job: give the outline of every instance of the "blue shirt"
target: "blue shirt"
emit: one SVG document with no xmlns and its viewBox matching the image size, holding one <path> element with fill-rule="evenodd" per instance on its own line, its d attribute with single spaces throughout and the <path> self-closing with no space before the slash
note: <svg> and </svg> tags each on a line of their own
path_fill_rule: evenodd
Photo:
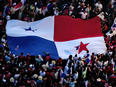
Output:
<svg viewBox="0 0 116 87">
<path fill-rule="evenodd" d="M 52 6 L 52 3 L 49 3 L 47 6 L 47 8 L 49 11 Z"/>
<path fill-rule="evenodd" d="M 37 87 L 42 87 L 43 80 L 37 80 Z"/>
<path fill-rule="evenodd" d="M 75 83 L 77 82 L 70 82 L 69 80 L 69 86 L 71 87 L 75 87 Z"/>
<path fill-rule="evenodd" d="M 10 9 L 8 6 L 7 6 L 5 10 L 5 12 L 7 15 Z"/>
<path fill-rule="evenodd" d="M 9 58 L 6 54 L 5 56 L 5 61 L 7 61 L 5 62 L 10 61 L 10 56 Z"/>
<path fill-rule="evenodd" d="M 40 8 L 41 8 L 43 4 L 40 2 L 38 4 L 37 2 L 37 7 Z"/>
<path fill-rule="evenodd" d="M 1 43 L 0 48 L 4 48 L 4 45 L 2 44 Z"/>
</svg>

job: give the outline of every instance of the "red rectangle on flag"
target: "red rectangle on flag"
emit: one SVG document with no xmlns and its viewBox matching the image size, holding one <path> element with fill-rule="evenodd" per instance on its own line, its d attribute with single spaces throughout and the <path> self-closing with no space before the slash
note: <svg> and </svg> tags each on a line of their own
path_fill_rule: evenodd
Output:
<svg viewBox="0 0 116 87">
<path fill-rule="evenodd" d="M 58 41 L 59 42 L 72 40 L 84 38 L 95 37 L 103 36 L 102 32 L 101 31 L 101 25 L 100 18 L 98 17 L 96 17 L 92 19 L 88 20 L 84 20 L 79 18 L 75 19 L 68 16 L 55 16 L 54 32 L 54 41 Z"/>
</svg>

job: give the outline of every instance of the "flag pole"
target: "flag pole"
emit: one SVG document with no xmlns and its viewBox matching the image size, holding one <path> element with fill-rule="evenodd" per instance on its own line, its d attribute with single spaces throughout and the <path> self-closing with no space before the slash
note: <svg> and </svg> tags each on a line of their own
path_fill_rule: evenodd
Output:
<svg viewBox="0 0 116 87">
<path fill-rule="evenodd" d="M 18 44 L 17 56 L 19 55 L 19 46 Z"/>
</svg>

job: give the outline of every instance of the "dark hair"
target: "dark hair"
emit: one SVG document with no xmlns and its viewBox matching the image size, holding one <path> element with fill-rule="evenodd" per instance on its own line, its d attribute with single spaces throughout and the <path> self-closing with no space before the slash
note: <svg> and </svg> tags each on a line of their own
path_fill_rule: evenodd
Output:
<svg viewBox="0 0 116 87">
<path fill-rule="evenodd" d="M 75 57 L 77 57 L 77 54 L 75 54 Z"/>
<path fill-rule="evenodd" d="M 87 50 L 87 53 L 89 53 L 89 50 Z"/>
<path fill-rule="evenodd" d="M 110 33 L 113 33 L 113 31 L 110 31 Z"/>
<path fill-rule="evenodd" d="M 74 80 L 74 78 L 72 78 L 72 83 Z"/>
<path fill-rule="evenodd" d="M 69 55 L 69 59 L 71 60 L 72 59 L 72 55 Z"/>
<path fill-rule="evenodd" d="M 20 54 L 23 55 L 23 52 Z"/>
</svg>

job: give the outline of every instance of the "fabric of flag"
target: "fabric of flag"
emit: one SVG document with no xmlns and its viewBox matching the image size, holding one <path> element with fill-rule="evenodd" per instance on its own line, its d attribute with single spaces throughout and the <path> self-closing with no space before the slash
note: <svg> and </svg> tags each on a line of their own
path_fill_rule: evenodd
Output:
<svg viewBox="0 0 116 87">
<path fill-rule="evenodd" d="M 86 50 L 89 50 L 90 55 L 92 52 L 97 53 L 105 53 L 106 51 L 106 46 L 105 44 L 103 35 L 101 31 L 101 27 L 100 18 L 98 17 L 88 20 L 79 19 L 74 19 L 68 16 L 50 16 L 41 20 L 33 22 L 26 22 L 18 20 L 10 20 L 7 22 L 6 29 L 7 36 L 9 48 L 12 54 L 17 54 L 17 51 L 13 49 L 18 45 L 20 46 L 19 51 L 19 53 L 23 52 L 25 56 L 28 53 L 30 53 L 30 55 L 40 55 L 44 56 L 46 55 L 42 52 L 44 51 L 47 53 L 49 53 L 51 58 L 56 59 L 58 59 L 60 56 L 62 59 L 66 59 L 70 56 L 68 55 L 73 55 L 77 54 L 79 56 L 84 56 L 85 53 L 86 55 Z M 79 46 L 80 52 L 78 53 L 75 47 L 78 46 Z"/>
<path fill-rule="evenodd" d="M 25 0 L 21 0 L 20 3 L 19 3 L 15 6 L 14 7 L 15 12 L 17 10 L 24 4 L 25 4 L 26 1 Z"/>
</svg>

